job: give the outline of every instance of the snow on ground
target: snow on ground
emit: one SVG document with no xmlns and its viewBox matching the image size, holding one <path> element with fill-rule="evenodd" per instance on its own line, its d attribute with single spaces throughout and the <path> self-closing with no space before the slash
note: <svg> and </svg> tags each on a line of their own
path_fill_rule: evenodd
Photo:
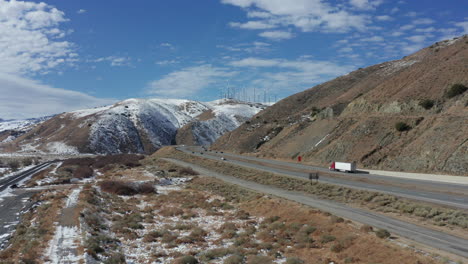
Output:
<svg viewBox="0 0 468 264">
<path fill-rule="evenodd" d="M 95 114 L 101 112 L 103 112 L 111 108 L 113 106 L 111 105 L 107 106 L 88 109 L 79 110 L 71 112 L 70 112 L 76 119 L 84 117 Z"/>
<path fill-rule="evenodd" d="M 59 264 L 60 263 L 77 263 L 83 260 L 84 256 L 77 254 L 77 248 L 81 246 L 81 235 L 78 226 L 63 226 L 58 223 L 54 235 L 53 239 L 49 242 L 49 246 L 47 250 L 45 256 L 49 259 L 43 263 Z M 75 189 L 69 194 L 67 199 L 65 203 L 65 208 L 72 208 L 76 206 L 80 192 L 82 191 L 82 187 Z M 73 217 L 72 215 L 65 217 Z"/>
<path fill-rule="evenodd" d="M 42 122 L 52 117 L 50 116 L 47 117 L 35 118 L 20 120 L 18 120 L 0 121 L 0 132 L 7 130 L 22 130 L 28 127 L 29 126 L 37 124 Z"/>
<path fill-rule="evenodd" d="M 53 239 L 49 242 L 49 247 L 46 252 L 45 256 L 49 257 L 49 261 L 45 261 L 44 263 L 51 263 L 55 264 L 64 263 L 79 263 L 79 261 L 84 259 L 83 256 L 75 254 L 75 251 L 81 244 L 76 242 L 81 240 L 81 237 L 77 227 L 75 226 L 70 227 L 64 226 L 57 226 L 55 232 Z"/>
<path fill-rule="evenodd" d="M 51 142 L 47 144 L 47 148 L 50 153 L 61 154 L 79 154 L 79 153 L 78 149 L 74 146 L 69 146 L 62 142 Z"/>
<path fill-rule="evenodd" d="M 74 189 L 69 195 L 65 205 L 67 207 L 65 208 L 70 208 L 76 206 L 77 202 L 78 202 L 78 198 L 82 188 L 80 187 L 81 188 Z"/>
</svg>

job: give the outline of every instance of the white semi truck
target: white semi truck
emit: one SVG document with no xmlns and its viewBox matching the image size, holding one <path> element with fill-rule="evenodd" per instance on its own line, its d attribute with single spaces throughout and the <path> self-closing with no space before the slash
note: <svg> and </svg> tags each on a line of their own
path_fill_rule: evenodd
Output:
<svg viewBox="0 0 468 264">
<path fill-rule="evenodd" d="M 335 171 L 352 172 L 356 172 L 356 163 L 354 162 L 350 163 L 342 162 L 334 162 L 330 165 L 329 170 Z"/>
</svg>

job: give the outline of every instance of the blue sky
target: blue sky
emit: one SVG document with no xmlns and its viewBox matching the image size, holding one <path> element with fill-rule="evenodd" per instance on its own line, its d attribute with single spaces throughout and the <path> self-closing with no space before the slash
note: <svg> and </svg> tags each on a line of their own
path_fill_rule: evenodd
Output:
<svg viewBox="0 0 468 264">
<path fill-rule="evenodd" d="M 435 42 L 468 33 L 468 3 L 464 0 L 431 1 L 349 0 L 322 1 L 318 0 L 215 0 L 196 1 L 190 0 L 152 1 L 92 0 L 70 1 L 56 0 L 44 1 L 12 1 L 0 0 L 0 119 L 33 117 L 107 104 L 127 98 L 140 97 L 182 98 L 206 101 L 217 99 L 229 88 L 241 99 L 253 99 L 254 88 L 257 96 L 266 92 L 271 100 L 283 98 L 358 68 L 403 57 Z"/>
</svg>

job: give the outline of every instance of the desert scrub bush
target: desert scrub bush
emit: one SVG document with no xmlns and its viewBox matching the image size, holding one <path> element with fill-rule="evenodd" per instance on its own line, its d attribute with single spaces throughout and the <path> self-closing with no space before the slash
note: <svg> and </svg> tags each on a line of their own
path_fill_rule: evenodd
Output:
<svg viewBox="0 0 468 264">
<path fill-rule="evenodd" d="M 409 125 L 403 122 L 397 122 L 395 125 L 395 129 L 400 132 L 408 131 L 412 128 Z"/>
<path fill-rule="evenodd" d="M 244 257 L 241 255 L 235 254 L 231 256 L 230 256 L 224 260 L 223 264 L 243 264 L 244 262 Z"/>
<path fill-rule="evenodd" d="M 363 233 L 364 232 L 368 233 L 373 231 L 373 227 L 369 225 L 365 225 L 367 224 L 363 225 L 360 227 L 360 229 Z"/>
<path fill-rule="evenodd" d="M 191 256 L 184 256 L 177 259 L 172 263 L 175 264 L 198 264 L 199 262 L 195 257 Z"/>
<path fill-rule="evenodd" d="M 463 94 L 464 92 L 468 90 L 468 87 L 464 86 L 466 85 L 460 84 L 459 83 L 453 85 L 446 91 L 445 96 L 448 98 L 452 98 L 459 95 Z"/>
<path fill-rule="evenodd" d="M 194 169 L 190 167 L 186 167 L 181 169 L 180 169 L 179 173 L 182 175 L 187 175 L 192 176 L 199 175 L 199 173 L 194 170 Z"/>
<path fill-rule="evenodd" d="M 149 243 L 150 242 L 156 242 L 158 238 L 160 238 L 168 231 L 157 230 L 147 233 L 143 238 L 143 242 Z"/>
<path fill-rule="evenodd" d="M 305 262 L 301 259 L 296 257 L 289 257 L 291 258 L 287 258 L 285 263 L 288 264 L 302 264 Z"/>
<path fill-rule="evenodd" d="M 112 253 L 111 255 L 107 257 L 105 261 L 102 263 L 107 264 L 123 264 L 127 263 L 125 259 L 125 255 L 121 253 Z"/>
<path fill-rule="evenodd" d="M 253 255 L 251 255 L 247 257 L 247 264 L 271 264 L 273 263 L 271 258 L 267 256 Z"/>
<path fill-rule="evenodd" d="M 127 215 L 124 215 L 121 219 L 114 224 L 113 228 L 122 232 L 125 228 L 134 229 L 144 229 L 144 227 L 141 223 L 143 220 L 142 214 L 138 213 L 135 212 Z"/>
<path fill-rule="evenodd" d="M 321 243 L 325 244 L 336 240 L 336 237 L 331 235 L 322 235 L 320 241 Z"/>
<path fill-rule="evenodd" d="M 202 252 L 200 256 L 200 260 L 206 262 L 219 258 L 221 258 L 227 255 L 232 254 L 234 250 L 230 248 L 217 248 Z"/>
<path fill-rule="evenodd" d="M 386 238 L 390 237 L 391 234 L 389 233 L 390 232 L 384 229 L 380 229 L 375 232 L 376 236 L 383 239 Z"/>
<path fill-rule="evenodd" d="M 17 171 L 19 169 L 20 165 L 18 161 L 16 160 L 11 160 L 13 161 L 9 161 L 8 164 L 8 165 L 12 171 Z"/>
<path fill-rule="evenodd" d="M 431 109 L 434 106 L 435 102 L 434 100 L 429 99 L 425 99 L 421 101 L 420 100 L 419 105 L 422 107 L 427 110 Z"/>
<path fill-rule="evenodd" d="M 332 215 L 330 218 L 330 222 L 333 223 L 343 223 L 344 221 L 344 219 L 343 218 Z"/>
<path fill-rule="evenodd" d="M 156 193 L 156 189 L 154 187 L 151 183 L 133 183 L 129 182 L 117 181 L 106 180 L 99 183 L 99 185 L 103 191 L 114 194 L 121 195 L 129 196 L 139 194 L 147 194 Z"/>
<path fill-rule="evenodd" d="M 332 252 L 337 253 L 338 253 L 344 250 L 345 248 L 343 244 L 340 242 L 336 242 L 338 243 L 333 244 L 330 249 Z"/>
<path fill-rule="evenodd" d="M 78 179 L 89 178 L 93 176 L 93 170 L 91 167 L 87 166 L 81 166 L 79 167 L 73 171 L 73 177 Z"/>
<path fill-rule="evenodd" d="M 184 211 L 181 209 L 177 207 L 164 207 L 159 213 L 159 215 L 166 217 L 171 217 L 176 216 L 183 215 Z"/>
</svg>

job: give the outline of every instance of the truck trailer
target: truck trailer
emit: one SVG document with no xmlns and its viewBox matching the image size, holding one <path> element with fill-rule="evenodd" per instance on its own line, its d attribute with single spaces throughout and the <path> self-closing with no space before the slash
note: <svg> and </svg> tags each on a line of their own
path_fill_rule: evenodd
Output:
<svg viewBox="0 0 468 264">
<path fill-rule="evenodd" d="M 342 162 L 334 162 L 330 165 L 329 170 L 334 171 L 352 172 L 356 172 L 356 163 L 354 162 L 350 163 Z"/>
</svg>

